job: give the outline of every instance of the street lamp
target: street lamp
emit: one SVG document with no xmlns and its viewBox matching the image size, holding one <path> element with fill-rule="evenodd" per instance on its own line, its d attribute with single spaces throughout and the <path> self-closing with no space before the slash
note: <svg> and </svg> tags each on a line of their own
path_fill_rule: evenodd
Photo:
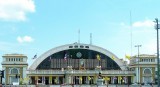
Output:
<svg viewBox="0 0 160 87">
<path fill-rule="evenodd" d="M 138 85 L 140 83 L 139 79 L 140 75 L 139 68 L 139 47 L 143 46 L 141 45 L 136 45 L 134 46 L 138 48 L 138 75 L 137 73 L 138 81 Z"/>
<path fill-rule="evenodd" d="M 158 83 L 158 87 L 160 87 L 160 83 L 159 72 L 159 36 L 158 29 L 160 29 L 158 22 L 158 18 L 155 19 L 156 26 L 155 27 L 157 31 L 157 73 Z"/>
</svg>

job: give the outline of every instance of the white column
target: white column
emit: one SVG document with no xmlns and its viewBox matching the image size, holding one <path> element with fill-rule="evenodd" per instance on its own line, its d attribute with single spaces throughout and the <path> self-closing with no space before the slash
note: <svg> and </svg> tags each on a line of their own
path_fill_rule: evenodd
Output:
<svg viewBox="0 0 160 87">
<path fill-rule="evenodd" d="M 71 84 L 73 84 L 73 77 L 71 75 Z"/>
<path fill-rule="evenodd" d="M 68 76 L 68 80 L 69 82 L 67 83 L 71 84 L 72 83 L 71 79 L 72 80 L 71 76 Z"/>
<path fill-rule="evenodd" d="M 139 76 L 138 68 L 136 68 L 136 82 L 138 82 Z"/>
<path fill-rule="evenodd" d="M 22 74 L 23 72 L 22 78 L 26 78 L 26 69 L 27 71 L 26 67 L 23 67 L 23 69 Z"/>
<path fill-rule="evenodd" d="M 42 75 L 41 80 L 42 78 L 42 84 L 44 84 L 44 77 Z"/>
<path fill-rule="evenodd" d="M 45 84 L 45 76 L 43 76 L 42 79 L 42 83 Z"/>
<path fill-rule="evenodd" d="M 112 79 L 111 83 L 114 84 L 114 77 L 111 77 L 111 81 Z"/>
<path fill-rule="evenodd" d="M 136 76 L 131 77 L 133 78 L 133 83 L 134 83 L 138 82 L 136 81 L 136 79 L 137 81 Z"/>
<path fill-rule="evenodd" d="M 9 78 L 9 84 L 11 84 L 11 75 Z"/>
<path fill-rule="evenodd" d="M 98 77 L 94 76 L 94 84 L 98 83 L 97 82 L 97 78 Z"/>
<path fill-rule="evenodd" d="M 6 60 L 6 58 L 3 58 L 3 62 L 7 61 Z"/>
<path fill-rule="evenodd" d="M 3 69 L 4 71 L 4 78 L 2 78 L 2 83 L 5 84 L 6 84 L 6 80 L 5 82 L 6 78 L 6 67 L 3 67 L 2 71 Z M 8 77 L 8 79 L 9 79 L 9 78 Z"/>
<path fill-rule="evenodd" d="M 60 77 L 58 75 L 58 85 L 59 83 L 59 79 Z"/>
<path fill-rule="evenodd" d="M 65 81 L 66 75 L 65 78 L 63 76 L 62 82 L 63 80 L 62 84 L 65 84 Z"/>
<path fill-rule="evenodd" d="M 128 80 L 128 77 L 126 75 L 124 78 L 124 83 L 126 84 Z"/>
<path fill-rule="evenodd" d="M 72 76 L 73 80 L 73 84 L 75 84 L 75 76 Z"/>
</svg>

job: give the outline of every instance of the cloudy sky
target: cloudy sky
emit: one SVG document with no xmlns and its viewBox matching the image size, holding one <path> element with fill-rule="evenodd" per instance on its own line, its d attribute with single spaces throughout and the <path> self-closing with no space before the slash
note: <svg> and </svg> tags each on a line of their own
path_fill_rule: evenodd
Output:
<svg viewBox="0 0 160 87">
<path fill-rule="evenodd" d="M 104 48 L 112 52 L 120 58 L 124 58 L 126 54 L 133 55 L 137 55 L 137 50 L 134 46 L 138 44 L 143 45 L 140 49 L 140 54 L 156 54 L 156 31 L 154 28 L 154 22 L 155 18 L 160 18 L 160 10 L 159 12 L 160 4 L 159 6 L 160 0 L 0 0 L 0 56 L 11 53 L 19 53 L 26 54 L 28 57 L 29 66 L 33 62 L 32 57 L 36 54 L 39 56 L 50 49 L 61 45 L 73 43 L 78 41 L 78 31 L 80 28 L 80 42 L 88 44 L 90 43 L 89 36 L 92 32 L 93 40 L 93 44 Z M 1 57 L 0 62 L 3 61 Z M 132 39 L 130 38 L 132 33 Z"/>
</svg>

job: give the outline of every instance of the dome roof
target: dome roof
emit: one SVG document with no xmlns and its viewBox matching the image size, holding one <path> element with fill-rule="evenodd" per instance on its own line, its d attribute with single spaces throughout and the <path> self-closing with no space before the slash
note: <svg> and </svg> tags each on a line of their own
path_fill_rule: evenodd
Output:
<svg viewBox="0 0 160 87">
<path fill-rule="evenodd" d="M 30 67 L 29 69 L 35 70 L 40 63 L 45 60 L 45 59 L 51 55 L 56 53 L 62 51 L 70 49 L 86 49 L 96 51 L 101 53 L 109 57 L 110 58 L 112 58 L 114 55 L 114 60 L 123 71 L 124 69 L 126 68 L 122 66 L 125 65 L 123 63 L 118 57 L 111 52 L 105 49 L 94 45 L 88 44 L 76 43 L 72 43 L 74 44 L 68 44 L 56 47 L 49 50 L 37 58 L 34 62 Z"/>
</svg>

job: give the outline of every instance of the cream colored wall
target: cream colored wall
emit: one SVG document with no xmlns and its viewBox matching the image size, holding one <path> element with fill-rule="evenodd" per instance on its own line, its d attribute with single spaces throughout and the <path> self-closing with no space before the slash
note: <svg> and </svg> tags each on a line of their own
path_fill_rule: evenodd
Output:
<svg viewBox="0 0 160 87">
<path fill-rule="evenodd" d="M 9 84 L 10 82 L 9 83 L 10 77 L 11 76 L 17 76 L 14 74 L 10 74 L 10 70 L 11 68 L 15 68 L 19 69 L 19 74 L 20 72 L 19 76 L 22 77 L 23 77 L 23 72 L 27 72 L 25 71 L 23 71 L 23 67 L 26 67 L 24 68 L 28 67 L 27 58 L 28 57 L 22 54 L 5 54 L 5 55 L 1 57 L 3 57 L 2 66 L 2 67 L 5 71 L 4 75 L 5 74 L 4 76 L 6 77 L 4 78 L 5 82 L 4 80 L 5 84 Z M 9 61 L 8 57 L 9 58 L 15 58 L 15 61 Z M 20 61 L 16 60 L 16 58 L 20 58 Z M 15 62 L 16 64 L 17 65 L 14 64 Z M 23 60 L 24 57 L 24 62 Z M 18 63 L 19 62 L 21 63 Z"/>
</svg>

